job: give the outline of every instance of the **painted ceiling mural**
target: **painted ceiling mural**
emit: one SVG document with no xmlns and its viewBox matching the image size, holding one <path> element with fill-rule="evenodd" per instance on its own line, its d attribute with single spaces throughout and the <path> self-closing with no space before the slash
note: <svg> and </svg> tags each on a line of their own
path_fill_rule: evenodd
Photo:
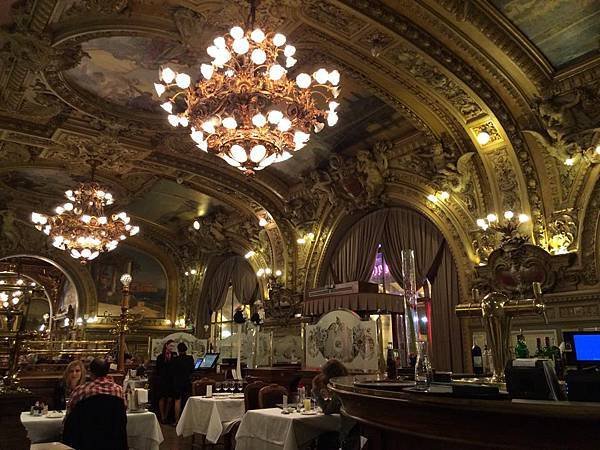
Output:
<svg viewBox="0 0 600 450">
<path fill-rule="evenodd" d="M 168 64 L 177 70 L 194 71 L 183 64 L 195 60 L 195 56 L 191 54 L 177 42 L 155 37 L 115 36 L 111 37 L 93 39 L 82 44 L 82 49 L 88 56 L 83 58 L 80 64 L 66 73 L 67 77 L 73 82 L 84 89 L 108 101 L 128 108 L 154 112 L 160 111 L 159 103 L 152 84 L 157 81 L 160 65 Z"/>
<path fill-rule="evenodd" d="M 128 205 L 128 211 L 132 214 L 142 217 L 151 222 L 176 230 L 189 227 L 196 217 L 209 215 L 218 206 L 223 207 L 222 203 L 207 195 L 169 180 L 158 180 L 148 191 Z"/>
<path fill-rule="evenodd" d="M 598 0 L 492 0 L 493 4 L 504 14 L 539 48 L 555 67 L 560 67 L 588 53 L 597 52 L 599 48 L 600 24 L 600 5 Z"/>
</svg>

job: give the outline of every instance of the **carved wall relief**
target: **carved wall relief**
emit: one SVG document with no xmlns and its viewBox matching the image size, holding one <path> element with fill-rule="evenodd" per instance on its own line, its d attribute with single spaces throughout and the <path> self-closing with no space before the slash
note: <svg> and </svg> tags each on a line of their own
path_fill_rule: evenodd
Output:
<svg viewBox="0 0 600 450">
<path fill-rule="evenodd" d="M 490 156 L 494 169 L 496 179 L 502 198 L 502 204 L 503 210 L 520 211 L 522 210 L 519 195 L 519 187 L 516 174 L 508 157 L 506 149 L 502 148 L 494 151 Z"/>
<path fill-rule="evenodd" d="M 404 46 L 391 49 L 386 54 L 387 58 L 391 59 L 396 65 L 400 65 L 418 80 L 433 88 L 436 92 L 449 101 L 452 106 L 457 110 L 466 121 L 474 119 L 484 114 L 484 112 L 476 101 L 459 86 L 456 82 L 451 79 L 417 52 L 407 47 Z"/>
</svg>

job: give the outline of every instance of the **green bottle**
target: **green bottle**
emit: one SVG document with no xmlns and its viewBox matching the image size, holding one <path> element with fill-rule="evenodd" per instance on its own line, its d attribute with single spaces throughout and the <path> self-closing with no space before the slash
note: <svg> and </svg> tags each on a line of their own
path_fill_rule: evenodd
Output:
<svg viewBox="0 0 600 450">
<path fill-rule="evenodd" d="M 515 357 L 518 358 L 529 358 L 530 354 L 523 335 L 519 334 L 517 337 L 517 343 L 515 347 Z"/>
</svg>

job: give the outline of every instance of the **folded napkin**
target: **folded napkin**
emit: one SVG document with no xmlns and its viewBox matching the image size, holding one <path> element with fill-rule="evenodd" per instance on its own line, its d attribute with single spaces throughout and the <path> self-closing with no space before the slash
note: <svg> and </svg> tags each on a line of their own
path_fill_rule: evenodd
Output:
<svg viewBox="0 0 600 450">
<path fill-rule="evenodd" d="M 148 403 L 148 390 L 146 389 L 140 388 L 136 388 L 135 391 L 137 396 L 138 402 L 139 403 Z"/>
</svg>

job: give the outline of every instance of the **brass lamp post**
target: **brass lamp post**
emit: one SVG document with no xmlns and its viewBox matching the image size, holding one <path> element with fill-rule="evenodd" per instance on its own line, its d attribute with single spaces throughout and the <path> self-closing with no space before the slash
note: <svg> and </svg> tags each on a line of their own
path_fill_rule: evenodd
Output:
<svg viewBox="0 0 600 450">
<path fill-rule="evenodd" d="M 120 277 L 120 281 L 123 285 L 122 290 L 121 313 L 117 324 L 118 326 L 119 344 L 118 367 L 118 371 L 123 371 L 125 367 L 125 335 L 128 330 L 128 314 L 130 294 L 130 285 L 133 277 L 127 272 Z"/>
</svg>

